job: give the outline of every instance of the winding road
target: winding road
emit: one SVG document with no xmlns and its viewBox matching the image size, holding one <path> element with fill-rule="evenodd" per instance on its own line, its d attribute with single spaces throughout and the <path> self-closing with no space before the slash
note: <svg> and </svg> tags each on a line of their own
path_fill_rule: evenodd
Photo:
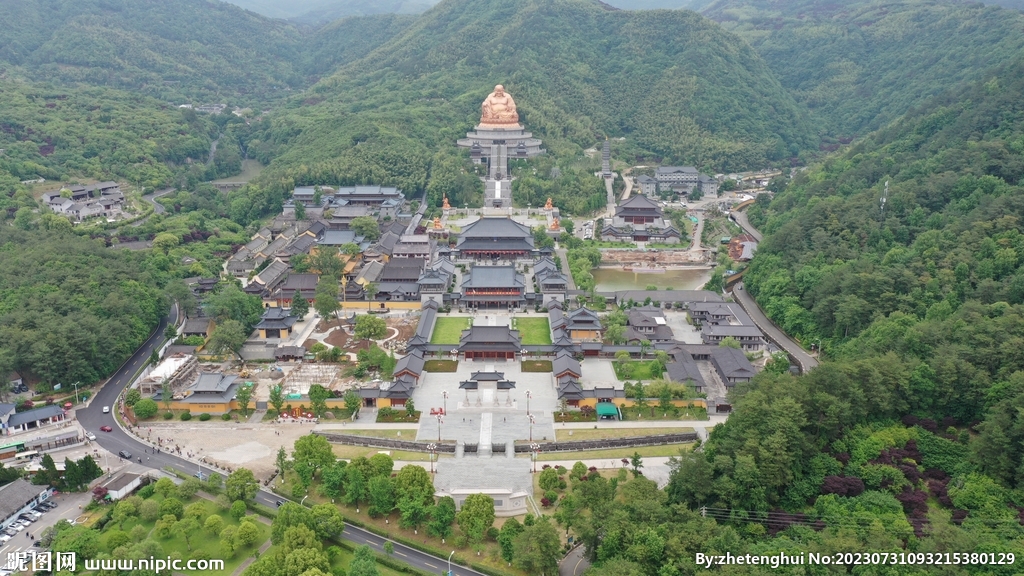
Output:
<svg viewBox="0 0 1024 576">
<path fill-rule="evenodd" d="M 762 332 L 771 340 L 786 351 L 799 365 L 803 374 L 819 365 L 818 360 L 805 351 L 802 346 L 789 336 L 769 319 L 751 295 L 745 290 L 744 283 L 740 282 L 734 286 L 732 294 L 736 301 L 740 304 Z M 739 226 L 759 242 L 763 239 L 762 234 L 750 224 L 745 212 L 737 210 L 732 212 L 730 216 Z"/>
<path fill-rule="evenodd" d="M 146 454 L 149 446 L 123 430 L 114 417 L 116 398 L 146 364 L 152 353 L 164 343 L 163 333 L 169 323 L 177 323 L 178 310 L 176 305 L 156 328 L 150 338 L 125 362 L 96 394 L 88 406 L 77 410 L 76 417 L 84 429 L 95 434 L 99 445 L 114 454 L 126 449 L 136 458 L 143 456 L 142 464 L 155 469 L 173 469 L 189 476 L 199 471 L 197 463 L 162 452 L 158 454 Z M 447 559 L 442 559 L 391 540 L 394 551 L 394 557 L 425 572 L 436 574 L 448 569 Z M 341 538 L 356 545 L 368 545 L 379 553 L 384 553 L 384 544 L 389 540 L 346 522 Z M 274 509 L 278 501 L 288 500 L 261 488 L 255 498 L 256 502 Z M 453 563 L 451 573 L 456 576 L 485 576 L 479 572 Z M 111 426 L 113 432 L 107 433 L 99 431 L 102 425 Z M 102 409 L 105 405 L 111 407 L 111 412 L 104 414 Z"/>
</svg>

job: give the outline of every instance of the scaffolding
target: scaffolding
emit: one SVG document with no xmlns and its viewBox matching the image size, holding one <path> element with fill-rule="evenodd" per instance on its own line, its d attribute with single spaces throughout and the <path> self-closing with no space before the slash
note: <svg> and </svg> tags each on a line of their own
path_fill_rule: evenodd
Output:
<svg viewBox="0 0 1024 576">
<path fill-rule="evenodd" d="M 287 394 L 294 394 L 307 395 L 311 385 L 318 384 L 331 390 L 336 385 L 340 371 L 340 367 L 334 364 L 304 363 L 291 370 L 285 378 L 282 384 L 282 393 Z"/>
</svg>

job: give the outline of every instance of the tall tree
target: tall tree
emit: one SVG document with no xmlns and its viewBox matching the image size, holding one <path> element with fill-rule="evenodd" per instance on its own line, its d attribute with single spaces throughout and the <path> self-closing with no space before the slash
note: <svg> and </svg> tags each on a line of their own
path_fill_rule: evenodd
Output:
<svg viewBox="0 0 1024 576">
<path fill-rule="evenodd" d="M 454 522 L 456 517 L 456 508 L 454 500 L 449 496 L 444 496 L 430 509 L 430 519 L 427 525 L 427 530 L 430 535 L 446 539 L 451 536 Z"/>
<path fill-rule="evenodd" d="M 227 319 L 217 324 L 207 344 L 207 349 L 214 354 L 236 353 L 241 349 L 248 337 L 248 332 L 243 324 L 233 319 Z"/>
<path fill-rule="evenodd" d="M 495 518 L 493 498 L 484 494 L 472 494 L 466 498 L 461 509 L 456 516 L 456 520 L 465 536 L 473 543 L 481 543 L 487 531 L 493 524 Z"/>
<path fill-rule="evenodd" d="M 319 315 L 327 321 L 338 309 L 338 283 L 336 278 L 331 276 L 321 276 L 318 282 L 313 306 Z"/>
<path fill-rule="evenodd" d="M 558 561 L 561 557 L 561 544 L 556 530 L 546 517 L 542 518 L 531 526 L 526 527 L 521 534 L 516 537 L 513 544 L 513 561 L 516 567 L 530 574 L 553 575 L 558 574 Z"/>
<path fill-rule="evenodd" d="M 270 389 L 268 401 L 275 411 L 280 414 L 285 404 L 285 399 L 282 387 L 279 383 L 276 385 L 272 385 Z"/>
<path fill-rule="evenodd" d="M 255 497 L 259 485 L 251 471 L 245 468 L 239 468 L 230 474 L 225 482 L 225 489 L 227 497 L 233 501 L 237 500 L 248 501 Z"/>
<path fill-rule="evenodd" d="M 308 394 L 310 401 L 310 407 L 315 415 L 322 418 L 327 409 L 326 400 L 332 397 L 331 391 L 318 384 L 312 384 L 309 389 Z"/>
<path fill-rule="evenodd" d="M 293 296 L 291 303 L 291 315 L 299 319 L 300 321 L 304 319 L 309 310 L 309 303 L 305 296 L 302 295 L 301 290 L 297 290 Z"/>
<path fill-rule="evenodd" d="M 238 386 L 236 390 L 236 400 L 243 413 L 243 417 L 247 417 L 248 415 L 250 401 L 254 395 L 258 384 L 255 382 L 245 382 Z"/>
</svg>

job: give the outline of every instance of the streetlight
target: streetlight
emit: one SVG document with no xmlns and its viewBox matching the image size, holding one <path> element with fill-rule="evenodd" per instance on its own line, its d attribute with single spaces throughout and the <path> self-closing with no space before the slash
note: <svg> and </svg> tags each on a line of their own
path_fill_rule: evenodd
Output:
<svg viewBox="0 0 1024 576">
<path fill-rule="evenodd" d="M 443 414 L 446 414 L 446 404 L 448 396 L 449 395 L 447 390 L 442 391 L 443 397 Z"/>
<path fill-rule="evenodd" d="M 76 401 L 76 406 L 79 402 L 79 398 L 78 389 L 80 382 L 76 382 L 72 385 L 75 387 Z"/>
<path fill-rule="evenodd" d="M 527 409 L 528 417 L 530 414 L 530 399 L 532 398 L 532 394 L 530 390 L 526 390 L 527 404 Z"/>
<path fill-rule="evenodd" d="M 441 424 L 443 423 L 442 416 L 441 414 L 437 415 L 438 427 L 438 442 L 441 442 Z"/>
<path fill-rule="evenodd" d="M 456 551 L 452 551 L 448 559 L 448 576 L 452 576 L 451 563 L 451 559 L 455 552 Z"/>
<path fill-rule="evenodd" d="M 530 445 L 533 464 L 533 473 L 536 473 L 536 464 L 537 454 L 539 450 L 540 445 L 536 443 L 531 443 Z"/>
<path fill-rule="evenodd" d="M 533 426 L 535 423 L 535 417 L 531 414 L 532 415 L 528 415 L 530 423 L 530 433 L 529 440 L 532 444 L 532 432 Z"/>
<path fill-rule="evenodd" d="M 428 443 L 427 448 L 430 453 L 430 464 L 431 468 L 430 471 L 432 475 L 434 472 L 434 460 L 435 452 L 437 445 L 433 443 Z"/>
<path fill-rule="evenodd" d="M 303 497 L 300 501 L 300 506 L 302 506 L 304 505 L 304 501 L 307 497 L 308 499 L 308 493 L 307 495 Z"/>
</svg>

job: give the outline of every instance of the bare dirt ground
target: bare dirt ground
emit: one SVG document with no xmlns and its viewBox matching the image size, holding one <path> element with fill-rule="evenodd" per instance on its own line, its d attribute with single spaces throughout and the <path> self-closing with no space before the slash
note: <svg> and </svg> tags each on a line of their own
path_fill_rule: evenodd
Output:
<svg viewBox="0 0 1024 576">
<path fill-rule="evenodd" d="M 217 464 L 222 468 L 234 469 L 243 466 L 252 470 L 257 479 L 264 480 L 270 477 L 276 468 L 275 461 L 277 451 L 282 445 L 289 454 L 295 442 L 299 437 L 310 433 L 315 426 L 312 422 L 304 423 L 258 424 L 211 422 L 201 422 L 153 423 L 145 427 L 153 430 L 149 434 L 154 442 L 159 437 L 164 440 L 163 446 L 179 445 L 182 449 L 182 456 L 192 451 L 194 460 L 204 459 L 206 464 Z"/>
<path fill-rule="evenodd" d="M 684 249 L 676 250 L 643 251 L 633 250 L 618 250 L 611 249 L 602 251 L 602 261 L 625 265 L 655 265 L 662 266 L 703 264 L 705 260 L 702 254 L 690 252 Z"/>
</svg>

